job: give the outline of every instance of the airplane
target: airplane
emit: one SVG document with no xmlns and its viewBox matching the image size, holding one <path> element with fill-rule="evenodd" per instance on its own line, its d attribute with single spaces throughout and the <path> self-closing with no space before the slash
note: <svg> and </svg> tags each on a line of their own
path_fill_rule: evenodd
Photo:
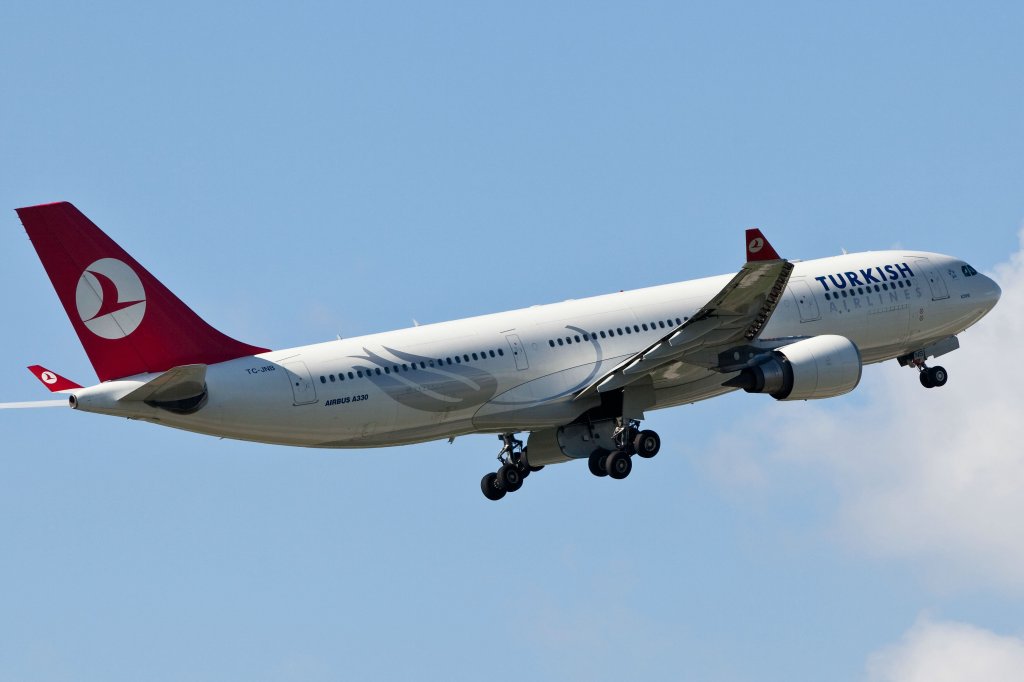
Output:
<svg viewBox="0 0 1024 682">
<path fill-rule="evenodd" d="M 746 261 L 736 273 L 273 351 L 238 341 L 211 327 L 69 202 L 16 209 L 101 383 L 84 387 L 36 364 L 29 368 L 48 389 L 65 396 L 74 410 L 129 418 L 224 438 L 316 448 L 363 448 L 403 445 L 472 434 L 499 435 L 498 467 L 481 479 L 482 495 L 494 501 L 520 489 L 526 477 L 548 465 L 584 459 L 593 475 L 621 480 L 631 473 L 634 457 L 653 458 L 662 446 L 658 433 L 640 427 L 648 412 L 700 401 L 738 390 L 788 401 L 831 398 L 851 392 L 860 382 L 863 365 L 892 360 L 916 370 L 924 388 L 942 387 L 949 379 L 945 369 L 925 362 L 960 348 L 957 335 L 985 316 L 1001 297 L 999 285 L 957 257 L 904 249 L 864 252 L 803 261 L 783 259 L 758 229 L 746 230 Z"/>
</svg>

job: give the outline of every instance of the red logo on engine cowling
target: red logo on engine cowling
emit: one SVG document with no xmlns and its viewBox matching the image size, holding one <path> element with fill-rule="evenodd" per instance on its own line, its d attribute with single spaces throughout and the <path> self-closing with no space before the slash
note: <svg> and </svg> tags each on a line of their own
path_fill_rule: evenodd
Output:
<svg viewBox="0 0 1024 682">
<path fill-rule="evenodd" d="M 81 320 L 92 333 L 107 339 L 118 339 L 126 337 L 136 330 L 141 323 L 146 310 L 146 294 L 140 278 L 127 264 L 115 258 L 104 258 L 96 261 L 87 267 L 79 279 L 76 291 L 76 305 Z"/>
</svg>

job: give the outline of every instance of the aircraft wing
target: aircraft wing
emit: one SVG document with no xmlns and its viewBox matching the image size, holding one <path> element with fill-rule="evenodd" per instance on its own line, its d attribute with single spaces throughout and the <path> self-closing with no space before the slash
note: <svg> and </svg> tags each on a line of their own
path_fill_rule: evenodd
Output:
<svg viewBox="0 0 1024 682">
<path fill-rule="evenodd" d="M 605 392 L 624 387 L 668 363 L 680 361 L 709 369 L 719 367 L 719 354 L 729 349 L 748 344 L 756 339 L 778 305 L 793 270 L 793 264 L 780 257 L 757 228 L 746 231 L 747 245 L 747 262 L 723 289 L 689 319 L 646 348 L 625 360 L 609 372 L 599 377 L 576 395 L 576 399 L 598 392 Z"/>
</svg>

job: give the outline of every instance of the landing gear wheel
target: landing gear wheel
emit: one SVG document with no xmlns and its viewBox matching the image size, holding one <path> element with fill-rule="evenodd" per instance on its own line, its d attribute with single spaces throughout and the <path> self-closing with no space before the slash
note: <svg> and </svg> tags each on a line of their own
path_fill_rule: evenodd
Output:
<svg viewBox="0 0 1024 682">
<path fill-rule="evenodd" d="M 926 388 L 931 388 L 935 387 L 934 379 L 931 374 L 931 369 L 925 369 L 920 372 L 919 377 L 921 385 Z"/>
<path fill-rule="evenodd" d="M 588 464 L 590 471 L 594 476 L 601 477 L 607 476 L 608 472 L 605 466 L 605 460 L 607 456 L 607 452 L 598 450 L 589 456 Z"/>
<path fill-rule="evenodd" d="M 661 444 L 659 435 L 654 430 L 645 430 L 637 434 L 633 442 L 636 454 L 644 458 L 651 458 L 658 454 Z"/>
<path fill-rule="evenodd" d="M 507 492 L 497 486 L 497 473 L 491 472 L 483 477 L 481 481 L 481 489 L 485 497 L 490 500 L 495 501 L 502 499 Z"/>
<path fill-rule="evenodd" d="M 521 488 L 523 480 L 519 470 L 514 464 L 505 464 L 497 471 L 497 481 L 499 487 L 508 492 L 514 492 Z"/>
<path fill-rule="evenodd" d="M 615 451 L 606 456 L 605 463 L 605 467 L 610 477 L 619 480 L 626 478 L 631 471 L 632 467 L 631 458 L 627 453 L 620 451 Z"/>
<path fill-rule="evenodd" d="M 939 365 L 925 370 L 930 374 L 932 383 L 934 387 L 941 387 L 945 385 L 948 379 L 948 375 L 945 369 Z"/>
</svg>

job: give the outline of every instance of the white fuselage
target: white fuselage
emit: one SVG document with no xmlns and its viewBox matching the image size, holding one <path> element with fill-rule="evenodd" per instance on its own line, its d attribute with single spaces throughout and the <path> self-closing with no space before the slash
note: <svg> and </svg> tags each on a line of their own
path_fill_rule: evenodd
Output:
<svg viewBox="0 0 1024 682">
<path fill-rule="evenodd" d="M 144 375 L 102 384 L 81 393 L 78 409 L 136 418 L 203 433 L 246 440 L 314 447 L 361 447 L 405 444 L 477 432 L 496 433 L 530 431 L 567 424 L 600 401 L 598 396 L 574 399 L 583 388 L 690 317 L 721 290 L 730 274 L 277 351 L 209 366 L 206 376 L 208 401 L 197 413 L 181 415 L 140 403 L 117 403 L 117 399 L 155 377 Z M 797 262 L 785 295 L 759 338 L 766 340 L 836 334 L 854 341 L 865 364 L 895 358 L 962 331 L 986 314 L 997 301 L 1000 289 L 986 276 L 975 274 L 959 259 L 932 253 L 901 251 L 879 251 Z M 721 385 L 730 375 L 675 361 L 658 368 L 652 375 L 656 409 L 694 402 L 734 390 Z"/>
</svg>

